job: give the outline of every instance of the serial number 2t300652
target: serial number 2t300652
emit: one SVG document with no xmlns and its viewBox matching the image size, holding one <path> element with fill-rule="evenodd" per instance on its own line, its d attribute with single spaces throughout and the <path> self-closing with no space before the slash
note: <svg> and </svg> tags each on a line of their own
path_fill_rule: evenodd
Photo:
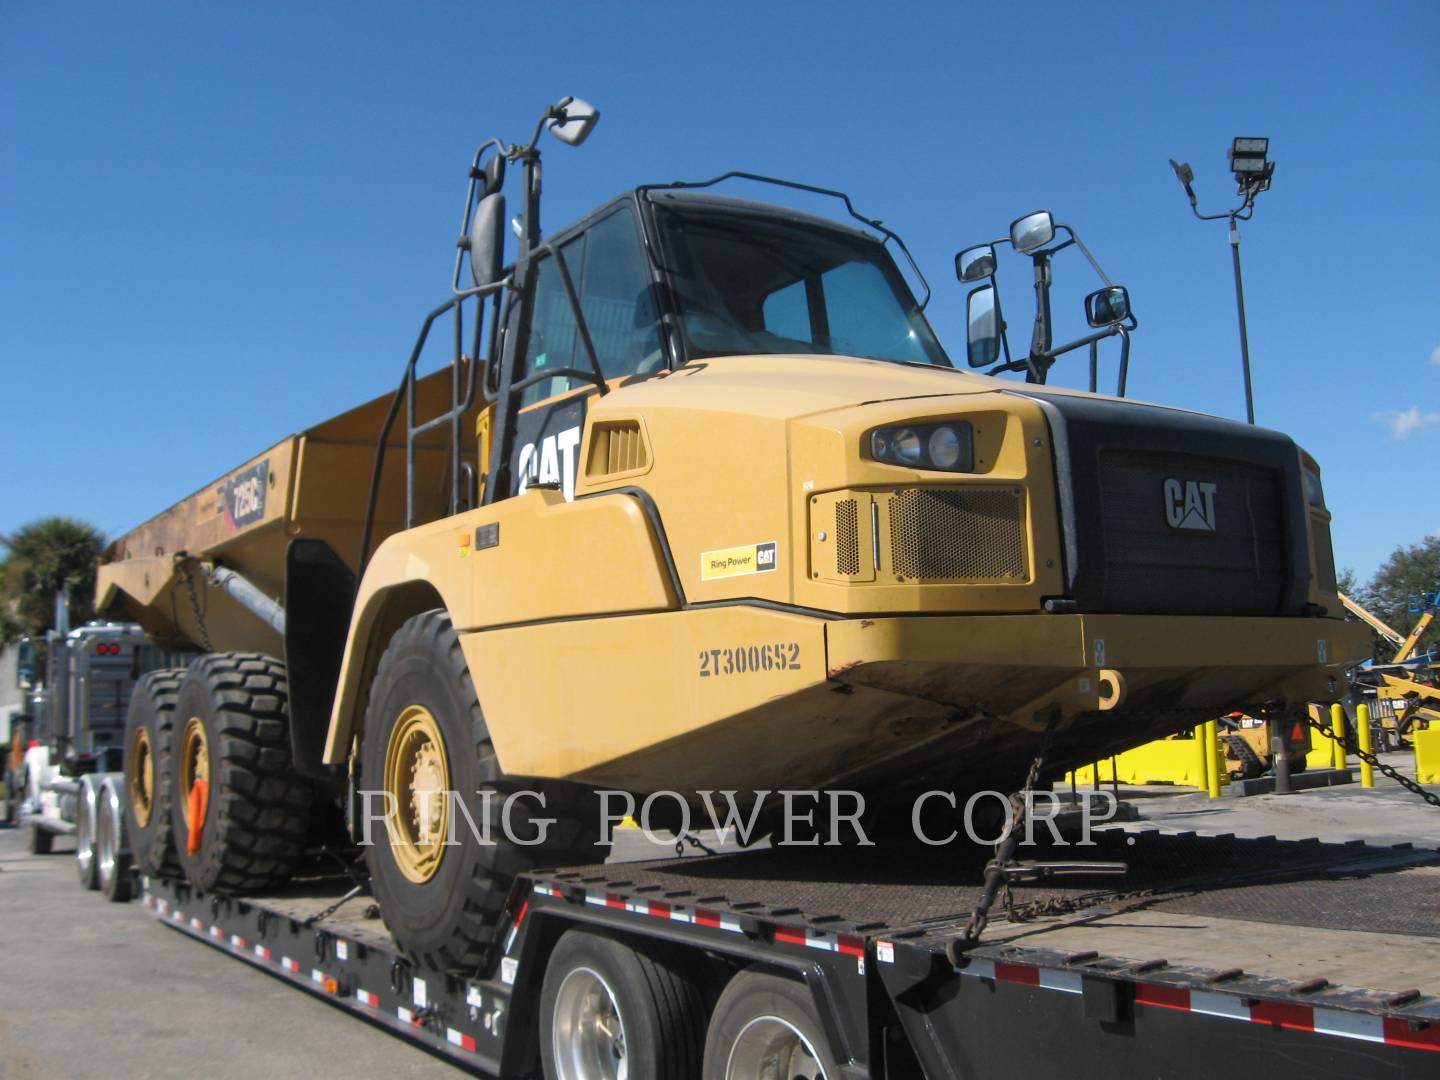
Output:
<svg viewBox="0 0 1440 1080">
<path fill-rule="evenodd" d="M 789 642 L 700 650 L 698 674 L 701 678 L 749 674 L 772 671 L 801 669 L 799 643 Z"/>
</svg>

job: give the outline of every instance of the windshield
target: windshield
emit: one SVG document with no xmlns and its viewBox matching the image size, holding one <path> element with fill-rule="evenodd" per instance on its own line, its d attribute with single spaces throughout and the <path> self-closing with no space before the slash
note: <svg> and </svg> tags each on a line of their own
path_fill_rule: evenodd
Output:
<svg viewBox="0 0 1440 1080">
<path fill-rule="evenodd" d="M 671 205 L 656 207 L 667 276 L 675 292 L 691 359 L 723 355 L 792 353 L 842 355 L 952 367 L 882 244 L 860 235 L 765 216 Z"/>
</svg>

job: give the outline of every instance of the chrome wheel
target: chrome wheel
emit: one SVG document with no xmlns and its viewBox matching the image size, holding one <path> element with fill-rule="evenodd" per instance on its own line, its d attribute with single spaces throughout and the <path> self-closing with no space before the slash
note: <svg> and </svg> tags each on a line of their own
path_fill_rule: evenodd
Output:
<svg viewBox="0 0 1440 1080">
<path fill-rule="evenodd" d="M 725 1071 L 726 1080 L 827 1080 L 825 1073 L 808 1041 L 791 1023 L 779 1017 L 769 1015 L 753 1018 L 737 1035 L 731 1048 Z"/>
<path fill-rule="evenodd" d="M 95 854 L 98 864 L 98 877 L 102 887 L 112 881 L 117 871 L 117 823 L 119 819 L 118 801 L 112 793 L 102 791 L 99 796 L 95 824 Z"/>
<path fill-rule="evenodd" d="M 81 885 L 89 890 L 96 887 L 96 861 L 94 827 L 95 802 L 92 788 L 83 784 L 77 800 L 76 813 L 76 864 Z"/>
<path fill-rule="evenodd" d="M 559 1080 L 627 1080 L 628 1072 L 623 1021 L 612 990 L 600 975 L 590 968 L 578 967 L 567 973 L 556 996 L 552 1025 L 553 1037 L 552 1047 Z"/>
</svg>

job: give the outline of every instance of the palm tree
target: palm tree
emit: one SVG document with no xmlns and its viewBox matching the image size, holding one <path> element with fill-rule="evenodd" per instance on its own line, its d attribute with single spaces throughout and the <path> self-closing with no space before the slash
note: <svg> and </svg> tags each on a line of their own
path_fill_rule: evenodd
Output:
<svg viewBox="0 0 1440 1080">
<path fill-rule="evenodd" d="M 64 588 L 69 593 L 73 621 L 77 624 L 92 616 L 96 567 L 104 536 L 86 521 L 54 515 L 28 524 L 8 536 L 0 535 L 0 543 L 7 551 L 0 563 L 0 644 L 11 644 L 22 636 L 42 634 L 54 625 L 54 596 Z"/>
</svg>

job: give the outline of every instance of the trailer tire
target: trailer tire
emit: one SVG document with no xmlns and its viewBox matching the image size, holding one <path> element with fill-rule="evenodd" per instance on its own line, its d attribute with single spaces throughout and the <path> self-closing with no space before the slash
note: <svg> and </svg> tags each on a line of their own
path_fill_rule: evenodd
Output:
<svg viewBox="0 0 1440 1080">
<path fill-rule="evenodd" d="M 394 634 L 379 662 L 369 695 L 361 753 L 361 789 L 382 795 L 382 806 L 365 805 L 367 834 L 379 823 L 380 836 L 368 836 L 365 855 L 381 916 L 402 951 L 419 965 L 442 971 L 473 971 L 485 958 L 515 877 L 529 870 L 604 860 L 593 792 L 578 785 L 559 782 L 522 782 L 506 777 L 499 767 L 472 678 L 448 613 L 434 609 L 408 619 Z M 514 837 L 525 841 L 544 835 L 544 844 L 513 843 L 503 826 L 507 798 Z M 491 842 L 481 843 L 470 832 L 470 821 Z M 471 821 L 460 820 L 453 804 L 461 806 Z M 433 791 L 456 793 L 435 799 Z"/>
<path fill-rule="evenodd" d="M 53 844 L 53 833 L 32 824 L 29 828 L 28 849 L 31 855 L 47 855 L 52 852 Z"/>
<path fill-rule="evenodd" d="M 108 779 L 98 787 L 95 818 L 95 845 L 98 888 L 108 902 L 121 903 L 129 901 L 133 895 L 132 863 L 125 830 L 125 814 L 120 806 L 124 782 Z"/>
<path fill-rule="evenodd" d="M 181 873 L 173 839 L 171 817 L 172 780 L 171 775 L 175 702 L 186 669 L 155 670 L 142 676 L 134 687 L 127 712 L 125 733 L 127 797 L 125 801 L 126 830 L 134 863 L 144 874 L 175 878 Z"/>
<path fill-rule="evenodd" d="M 97 890 L 99 885 L 95 837 L 95 822 L 98 792 L 92 776 L 81 777 L 80 790 L 76 802 L 75 858 L 78 877 L 81 887 L 87 890 Z"/>
<path fill-rule="evenodd" d="M 624 1074 L 634 1077 L 663 1077 L 667 1080 L 695 1080 L 699 1073 L 704 1041 L 704 1011 L 702 995 L 694 983 L 683 974 L 688 965 L 682 956 L 655 943 L 629 944 L 602 931 L 573 929 L 561 936 L 546 965 L 540 1004 L 540 1048 L 545 1080 L 572 1080 L 620 1073 L 619 1064 L 624 1061 Z"/>
<path fill-rule="evenodd" d="M 304 852 L 313 795 L 312 785 L 291 770 L 286 672 L 282 662 L 262 654 L 233 652 L 208 654 L 191 665 L 177 693 L 172 737 L 170 781 L 174 849 L 183 873 L 196 888 L 236 895 L 264 890 L 285 883 Z M 208 785 L 197 853 L 188 852 L 192 790 L 202 778 Z"/>
<path fill-rule="evenodd" d="M 759 1076 L 803 1077 L 807 1080 L 840 1080 L 840 1069 L 832 1054 L 810 991 L 804 982 L 751 968 L 736 975 L 723 990 L 712 1014 L 705 1043 L 703 1080 L 744 1080 Z"/>
</svg>

